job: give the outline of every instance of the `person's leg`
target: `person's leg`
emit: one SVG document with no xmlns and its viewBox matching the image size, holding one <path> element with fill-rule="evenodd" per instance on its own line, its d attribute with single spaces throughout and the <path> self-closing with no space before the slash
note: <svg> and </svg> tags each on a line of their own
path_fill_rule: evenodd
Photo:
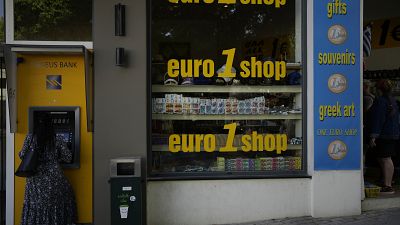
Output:
<svg viewBox="0 0 400 225">
<path fill-rule="evenodd" d="M 380 169 L 380 174 L 379 181 L 377 180 L 379 186 L 384 186 L 384 161 L 383 162 L 382 158 L 377 158 L 377 161 L 381 170 Z"/>
<path fill-rule="evenodd" d="M 383 176 L 383 182 L 384 186 L 392 187 L 392 181 L 393 177 L 394 169 L 393 163 L 391 157 L 386 157 L 388 158 L 379 158 L 378 161 L 381 167 Z"/>
</svg>

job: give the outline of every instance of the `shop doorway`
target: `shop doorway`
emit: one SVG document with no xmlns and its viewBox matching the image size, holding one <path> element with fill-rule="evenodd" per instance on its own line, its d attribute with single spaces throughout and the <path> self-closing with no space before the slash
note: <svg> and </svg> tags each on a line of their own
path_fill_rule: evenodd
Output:
<svg viewBox="0 0 400 225">
<path fill-rule="evenodd" d="M 400 62 L 398 59 L 400 55 L 400 12 L 393 8 L 398 8 L 399 4 L 397 0 L 389 0 L 382 4 L 372 0 L 364 0 L 364 44 L 363 100 L 364 106 L 363 112 L 364 134 L 364 147 L 363 151 L 364 155 L 364 173 L 365 189 L 369 191 L 374 189 L 377 190 L 381 187 L 387 186 L 384 181 L 382 162 L 378 162 L 381 157 L 379 149 L 370 147 L 371 133 L 375 133 L 377 129 L 373 132 L 367 127 L 376 127 L 378 118 L 376 113 L 380 110 L 375 110 L 382 95 L 382 80 L 386 80 L 390 81 L 391 92 L 390 97 L 394 103 L 395 116 L 399 117 L 400 105 Z M 396 140 L 394 145 L 394 149 L 390 156 L 391 161 L 393 162 L 394 172 L 391 184 L 394 189 L 395 193 L 391 194 L 380 192 L 373 194 L 366 191 L 367 197 L 400 198 L 400 140 Z M 391 123 L 397 123 L 391 127 L 398 129 L 398 118 L 389 122 L 382 121 L 381 125 Z M 380 116 L 388 117 L 388 112 L 380 112 Z"/>
</svg>

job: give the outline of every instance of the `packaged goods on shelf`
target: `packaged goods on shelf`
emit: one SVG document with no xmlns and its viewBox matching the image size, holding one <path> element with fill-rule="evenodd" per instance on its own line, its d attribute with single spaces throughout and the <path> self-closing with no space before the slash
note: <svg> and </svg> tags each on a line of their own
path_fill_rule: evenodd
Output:
<svg viewBox="0 0 400 225">
<path fill-rule="evenodd" d="M 288 143 L 289 141 L 289 144 L 295 145 L 299 145 L 302 144 L 302 137 L 296 137 L 289 139 Z"/>
<path fill-rule="evenodd" d="M 296 113 L 300 110 L 289 109 L 283 105 L 281 106 L 265 107 L 266 101 L 264 96 L 257 97 L 239 100 L 236 98 L 229 98 L 225 99 L 221 98 L 212 98 L 212 99 L 192 97 L 185 97 L 181 94 L 165 94 L 165 98 L 157 98 L 153 99 L 152 108 L 152 113 L 163 114 L 163 113 L 170 114 L 188 114 L 199 115 L 197 114 L 206 115 L 237 115 L 235 114 L 244 115 L 248 115 L 277 114 L 288 115 L 288 112 L 292 113 Z"/>
<path fill-rule="evenodd" d="M 254 161 L 255 165 L 255 169 L 256 171 L 260 171 L 261 169 L 261 163 L 259 158 L 257 158 L 254 160 L 255 162 Z"/>
<path fill-rule="evenodd" d="M 202 115 L 206 114 L 206 99 L 200 99 L 200 113 L 198 113 Z"/>
<path fill-rule="evenodd" d="M 166 108 L 165 113 L 172 114 L 174 114 L 174 94 L 166 94 L 165 96 L 165 100 Z"/>
<path fill-rule="evenodd" d="M 173 113 L 176 114 L 182 114 L 182 100 L 183 96 L 181 95 L 175 94 L 174 93 L 172 97 L 173 105 Z"/>
<path fill-rule="evenodd" d="M 152 101 L 152 111 L 153 113 L 162 114 L 166 112 L 166 105 L 165 98 L 153 98 Z"/>
<path fill-rule="evenodd" d="M 183 103 L 182 108 L 182 113 L 185 114 L 190 114 L 191 106 L 191 98 L 189 97 L 183 97 L 182 99 Z"/>
<path fill-rule="evenodd" d="M 243 169 L 243 159 L 241 158 L 237 158 L 235 161 L 236 170 L 238 171 L 242 171 Z"/>
<path fill-rule="evenodd" d="M 295 163 L 295 169 L 297 170 L 301 170 L 302 163 L 301 162 L 301 157 L 294 157 Z"/>
<path fill-rule="evenodd" d="M 190 114 L 191 114 L 195 115 L 200 114 L 200 98 L 191 98 L 191 105 Z"/>
<path fill-rule="evenodd" d="M 226 159 L 222 157 L 217 157 L 217 163 L 218 171 L 224 167 L 226 171 L 288 171 L 301 170 L 301 157 L 293 157 L 289 156 L 287 157 L 268 157 L 254 158 L 256 159 L 250 158 L 244 158 Z"/>
<path fill-rule="evenodd" d="M 236 159 L 229 159 L 226 161 L 226 165 L 225 169 L 228 171 L 235 171 L 237 167 L 236 166 Z"/>
<path fill-rule="evenodd" d="M 249 171 L 250 169 L 249 163 L 249 159 L 242 159 L 242 170 L 245 171 Z"/>
<path fill-rule="evenodd" d="M 224 171 L 225 169 L 225 158 L 223 157 L 217 157 L 217 171 Z"/>
<path fill-rule="evenodd" d="M 249 169 L 250 171 L 254 171 L 255 169 L 255 159 L 248 159 L 249 161 Z"/>
</svg>

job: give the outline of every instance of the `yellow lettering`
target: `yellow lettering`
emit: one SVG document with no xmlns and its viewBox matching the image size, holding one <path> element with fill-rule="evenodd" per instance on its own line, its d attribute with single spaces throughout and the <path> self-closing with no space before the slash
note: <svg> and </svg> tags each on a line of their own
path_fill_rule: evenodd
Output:
<svg viewBox="0 0 400 225">
<path fill-rule="evenodd" d="M 263 151 L 263 137 L 262 135 L 258 135 L 256 131 L 253 131 L 252 134 L 252 142 L 253 146 L 252 151 Z"/>
<path fill-rule="evenodd" d="M 195 77 L 199 77 L 200 69 L 199 69 L 202 64 L 202 60 L 194 60 L 194 67 L 193 76 Z"/>
<path fill-rule="evenodd" d="M 342 14 L 345 15 L 347 14 L 347 4 L 345 3 L 343 3 L 342 8 Z"/>
<path fill-rule="evenodd" d="M 287 135 L 285 134 L 277 134 L 276 137 L 276 150 L 277 154 L 281 154 L 283 152 L 281 151 L 286 151 L 287 149 Z"/>
<path fill-rule="evenodd" d="M 214 63 L 211 59 L 207 59 L 203 61 L 203 75 L 208 78 L 212 77 L 214 75 L 215 71 Z"/>
<path fill-rule="evenodd" d="M 327 108 L 327 114 L 330 118 L 332 115 L 332 108 L 333 107 L 329 106 Z"/>
<path fill-rule="evenodd" d="M 180 141 L 180 136 L 176 134 L 173 134 L 169 136 L 169 151 L 175 153 L 180 151 L 180 145 L 179 147 Z M 176 145 L 178 146 L 175 146 Z"/>
<path fill-rule="evenodd" d="M 333 9 L 333 5 L 330 3 L 328 3 L 327 8 L 328 14 L 328 18 L 332 18 L 332 17 L 333 11 L 332 13 Z"/>
<path fill-rule="evenodd" d="M 274 3 L 274 0 L 264 0 L 263 2 L 265 3 L 263 4 L 270 5 Z M 260 4 L 259 2 L 258 4 Z"/>
<path fill-rule="evenodd" d="M 195 143 L 196 141 L 195 146 L 195 152 L 200 152 L 201 150 L 201 144 L 203 140 L 204 136 L 203 134 L 196 134 Z"/>
<path fill-rule="evenodd" d="M 322 53 L 319 53 L 318 56 L 318 62 L 320 65 L 324 62 L 323 61 Z"/>
<path fill-rule="evenodd" d="M 242 143 L 243 145 L 241 149 L 243 150 L 241 151 L 248 152 L 251 150 L 251 145 L 250 140 L 251 142 L 251 136 L 249 135 L 243 135 L 242 138 Z"/>
<path fill-rule="evenodd" d="M 258 61 L 256 57 L 251 57 L 251 66 L 252 76 L 250 76 L 254 78 L 257 77 L 262 77 L 262 66 L 263 66 L 261 61 Z"/>
<path fill-rule="evenodd" d="M 275 78 L 276 80 L 280 80 L 280 78 L 284 78 L 286 75 L 286 62 L 284 61 L 277 61 L 275 65 L 276 69 L 275 67 Z"/>
<path fill-rule="evenodd" d="M 352 65 L 354 65 L 356 61 L 356 58 L 354 53 L 352 53 L 351 56 L 351 61 Z"/>
<path fill-rule="evenodd" d="M 221 4 L 235 4 L 236 2 L 236 0 L 219 0 L 218 3 Z"/>
<path fill-rule="evenodd" d="M 275 150 L 275 139 L 274 135 L 270 134 L 266 134 L 268 135 L 265 135 L 264 142 L 265 142 L 264 146 L 266 151 L 271 151 Z"/>
<path fill-rule="evenodd" d="M 266 5 L 273 5 L 275 2 L 275 7 L 278 8 L 286 4 L 286 0 L 240 0 L 240 1 L 241 3 L 245 5 L 249 4 L 256 5 L 256 4 L 259 5 L 265 4 Z M 200 0 L 167 0 L 171 3 L 172 3 L 176 4 L 180 2 L 183 4 L 196 4 L 200 3 Z M 239 0 L 218 0 L 218 4 L 236 4 L 237 1 L 239 1 Z M 216 1 L 214 0 L 203 0 L 204 3 L 209 4 L 213 3 Z"/>
<path fill-rule="evenodd" d="M 179 61 L 175 59 L 170 59 L 167 64 L 168 70 L 168 75 L 171 77 L 177 77 L 179 74 Z"/>
<path fill-rule="evenodd" d="M 214 152 L 216 147 L 216 140 L 215 135 L 211 134 L 206 134 L 204 137 L 204 150 L 207 152 Z"/>
<path fill-rule="evenodd" d="M 240 72 L 240 76 L 244 78 L 248 78 L 250 75 L 251 74 L 249 69 L 248 67 L 250 66 L 250 62 L 246 61 L 243 61 L 240 63 L 240 67 L 242 71 Z"/>
<path fill-rule="evenodd" d="M 324 108 L 325 110 L 324 106 L 321 105 L 319 108 L 319 112 L 320 116 L 319 117 L 320 121 L 323 121 L 325 116 L 325 112 Z"/>
<path fill-rule="evenodd" d="M 194 135 L 192 134 L 186 135 L 188 134 L 182 134 L 182 151 L 185 152 L 193 152 L 194 148 L 193 149 L 194 141 Z"/>
<path fill-rule="evenodd" d="M 193 72 L 192 69 L 192 60 L 186 60 L 182 59 L 181 62 L 181 77 L 185 78 L 188 77 L 192 77 Z"/>
<path fill-rule="evenodd" d="M 344 108 L 344 113 L 343 113 L 345 117 L 350 117 L 350 116 L 354 117 L 356 115 L 355 110 L 355 106 L 353 102 L 351 105 L 345 105 Z"/>
<path fill-rule="evenodd" d="M 233 78 L 236 76 L 236 75 L 237 74 L 232 72 L 232 67 L 235 54 L 236 49 L 235 48 L 231 48 L 233 49 L 223 50 L 222 55 L 226 55 L 227 56 L 226 65 L 225 63 L 225 68 L 224 72 L 218 74 L 218 77 Z"/>
<path fill-rule="evenodd" d="M 276 8 L 280 8 L 282 6 L 286 4 L 286 0 L 275 0 L 275 6 Z"/>
<path fill-rule="evenodd" d="M 235 134 L 236 129 L 237 125 L 236 123 L 232 123 L 230 124 L 226 124 L 224 127 L 224 129 L 228 129 L 228 134 L 227 138 L 226 145 L 225 147 L 220 148 L 220 152 L 235 152 L 237 151 L 237 147 L 234 147 L 233 145 Z"/>
<path fill-rule="evenodd" d="M 274 65 L 272 61 L 268 61 L 264 62 L 264 68 L 263 72 L 265 77 L 268 78 L 270 78 L 274 76 L 274 68 L 273 70 Z"/>
</svg>

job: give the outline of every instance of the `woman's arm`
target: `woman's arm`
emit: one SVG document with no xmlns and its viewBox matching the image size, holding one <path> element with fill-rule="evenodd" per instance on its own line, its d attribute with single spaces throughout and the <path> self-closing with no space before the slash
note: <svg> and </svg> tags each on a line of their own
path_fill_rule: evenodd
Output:
<svg viewBox="0 0 400 225">
<path fill-rule="evenodd" d="M 31 139 L 33 139 L 31 134 L 28 134 L 25 138 L 21 151 L 19 153 L 19 158 L 22 160 L 24 157 L 28 149 L 31 147 L 33 143 L 30 142 L 34 141 Z"/>
<path fill-rule="evenodd" d="M 58 155 L 58 159 L 60 162 L 64 162 L 68 163 L 72 161 L 72 153 L 70 149 L 68 148 L 67 144 L 61 137 L 57 137 L 56 140 L 56 147 Z"/>
</svg>

